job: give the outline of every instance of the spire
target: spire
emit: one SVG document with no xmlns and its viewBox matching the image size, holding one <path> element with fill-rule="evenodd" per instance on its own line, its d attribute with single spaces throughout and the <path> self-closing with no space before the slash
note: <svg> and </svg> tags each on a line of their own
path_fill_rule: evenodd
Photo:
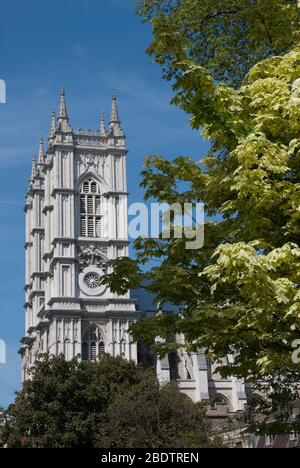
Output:
<svg viewBox="0 0 300 468">
<path fill-rule="evenodd" d="M 31 182 L 34 178 L 36 173 L 36 160 L 35 156 L 33 156 L 32 163 Z"/>
<path fill-rule="evenodd" d="M 66 105 L 65 96 L 65 91 L 63 88 L 61 91 L 60 107 L 59 110 L 59 117 L 58 115 L 59 120 L 62 119 L 66 119 L 68 122 L 68 117 Z"/>
<path fill-rule="evenodd" d="M 59 112 L 57 121 L 58 125 L 58 128 L 60 131 L 68 133 L 72 131 L 72 130 L 69 125 L 69 121 L 66 103 L 65 96 L 65 90 L 63 89 L 62 88 L 60 101 Z"/>
<path fill-rule="evenodd" d="M 100 134 L 102 136 L 106 136 L 106 130 L 105 115 L 103 110 L 101 113 L 101 117 Z"/>
<path fill-rule="evenodd" d="M 44 162 L 44 149 L 43 138 L 40 139 L 39 150 L 38 163 L 41 164 L 45 163 Z"/>
<path fill-rule="evenodd" d="M 124 134 L 121 127 L 121 124 L 118 111 L 117 100 L 116 93 L 117 92 L 113 91 L 112 100 L 112 106 L 110 122 L 109 128 L 110 130 L 110 135 L 114 135 L 116 137 L 124 137 Z"/>
<path fill-rule="evenodd" d="M 52 111 L 51 120 L 50 139 L 51 138 L 55 135 L 56 130 L 56 126 L 55 111 Z"/>
<path fill-rule="evenodd" d="M 120 124 L 117 105 L 117 98 L 115 90 L 113 90 L 112 101 L 112 108 L 111 113 L 110 124 L 114 124 L 116 123 Z"/>
</svg>

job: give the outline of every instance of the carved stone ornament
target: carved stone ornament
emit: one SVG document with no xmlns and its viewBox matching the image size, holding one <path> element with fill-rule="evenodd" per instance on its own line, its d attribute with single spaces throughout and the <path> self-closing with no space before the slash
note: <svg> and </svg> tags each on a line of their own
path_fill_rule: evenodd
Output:
<svg viewBox="0 0 300 468">
<path fill-rule="evenodd" d="M 84 269 L 79 275 L 79 287 L 83 293 L 89 296 L 99 296 L 103 295 L 107 288 L 106 285 L 102 285 L 101 280 L 104 274 L 102 269 L 95 266 L 89 266 Z"/>
<path fill-rule="evenodd" d="M 79 159 L 79 163 L 82 168 L 81 173 L 87 169 L 101 175 L 104 179 L 105 165 L 107 164 L 104 156 L 95 155 L 89 154 L 82 154 Z"/>
<path fill-rule="evenodd" d="M 84 247 L 79 248 L 78 259 L 80 267 L 80 272 L 87 267 L 95 266 L 101 269 L 105 274 L 106 270 L 106 261 L 107 249 L 104 247 L 98 247 L 93 242 L 89 245 Z"/>
</svg>

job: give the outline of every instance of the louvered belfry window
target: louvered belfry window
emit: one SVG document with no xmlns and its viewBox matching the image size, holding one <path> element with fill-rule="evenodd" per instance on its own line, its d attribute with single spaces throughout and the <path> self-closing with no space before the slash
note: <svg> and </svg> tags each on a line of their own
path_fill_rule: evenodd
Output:
<svg viewBox="0 0 300 468">
<path fill-rule="evenodd" d="M 96 362 L 101 359 L 105 352 L 105 346 L 100 328 L 93 324 L 90 328 L 88 328 L 83 337 L 82 350 L 82 361 Z"/>
<path fill-rule="evenodd" d="M 99 184 L 94 180 L 90 178 L 90 179 L 84 181 L 81 187 L 80 194 L 80 233 L 81 237 L 99 238 L 102 237 L 102 201 Z"/>
</svg>

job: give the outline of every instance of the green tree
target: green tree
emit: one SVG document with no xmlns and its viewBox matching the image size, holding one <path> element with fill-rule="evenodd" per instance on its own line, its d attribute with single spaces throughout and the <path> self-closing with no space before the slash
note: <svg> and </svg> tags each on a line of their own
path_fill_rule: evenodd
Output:
<svg viewBox="0 0 300 468">
<path fill-rule="evenodd" d="M 124 259 L 116 262 L 115 270 L 108 280 L 113 291 L 119 292 L 140 285 L 155 293 L 159 303 L 170 301 L 184 307 L 180 315 L 164 313 L 144 321 L 133 328 L 135 338 L 154 346 L 161 355 L 174 349 L 173 336 L 177 333 L 184 333 L 191 350 L 199 347 L 208 349 L 211 359 L 216 360 L 227 354 L 235 354 L 234 363 L 221 369 L 223 376 L 235 375 L 257 385 L 261 381 L 272 385 L 273 391 L 268 393 L 270 403 L 264 406 L 265 415 L 279 414 L 280 431 L 292 429 L 286 422 L 289 415 L 291 400 L 297 396 L 296 385 L 300 381 L 299 365 L 292 360 L 293 344 L 300 336 L 300 267 L 299 231 L 300 181 L 300 48 L 296 45 L 289 53 L 269 57 L 255 65 L 237 88 L 215 80 L 222 77 L 222 66 L 219 77 L 209 74 L 213 67 L 189 53 L 173 55 L 172 42 L 155 30 L 155 18 L 172 18 L 172 9 L 154 16 L 154 40 L 149 52 L 173 59 L 162 61 L 175 79 L 173 88 L 176 94 L 172 101 L 188 114 L 193 128 L 202 129 L 202 134 L 212 144 L 209 154 L 197 164 L 184 156 L 170 162 L 161 157 L 153 156 L 146 159 L 142 185 L 146 190 L 146 198 L 168 203 L 203 202 L 210 218 L 205 225 L 205 244 L 201 250 L 186 250 L 186 239 L 139 239 L 135 245 L 137 252 L 136 260 Z M 296 18 L 296 2 L 271 2 L 292 9 Z M 235 72 L 242 75 L 241 69 L 235 64 L 228 71 L 228 77 Z M 179 30 L 177 43 L 185 43 L 184 33 Z M 163 339 L 162 343 L 154 345 L 157 335 Z M 251 2 L 257 6 L 264 4 L 267 15 L 266 2 Z M 158 266 L 145 270 L 154 260 Z M 161 8 L 170 2 L 158 2 Z M 193 16 L 190 11 L 188 17 L 193 24 Z M 187 4 L 179 1 L 179 9 Z M 294 24 L 294 37 L 298 26 Z"/>
<path fill-rule="evenodd" d="M 122 392 L 142 379 L 144 371 L 133 363 L 129 363 L 120 358 L 116 359 L 106 357 L 98 364 L 79 363 L 76 359 L 67 363 L 63 356 L 56 358 L 45 356 L 38 361 L 31 373 L 31 379 L 26 381 L 21 392 L 16 398 L 16 402 L 10 413 L 10 417 L 5 429 L 6 436 L 5 440 L 10 448 L 18 447 L 25 448 L 52 448 L 93 447 L 95 438 L 103 419 L 103 414 L 118 392 Z"/>
<path fill-rule="evenodd" d="M 3 435 L 5 419 L 5 410 L 1 405 L 0 408 L 0 448 L 2 448 L 4 444 L 3 439 Z"/>
<path fill-rule="evenodd" d="M 1 444 L 11 448 L 78 448 L 117 447 L 119 443 L 127 447 L 139 448 L 139 443 L 146 447 L 151 447 L 154 440 L 167 443 L 173 438 L 174 444 L 182 440 L 178 410 L 171 414 L 171 402 L 169 402 L 168 413 L 157 402 L 155 417 L 149 413 L 149 392 L 144 384 L 147 382 L 156 393 L 151 402 L 174 399 L 174 404 L 180 402 L 188 412 L 182 423 L 185 430 L 191 430 L 190 434 L 186 434 L 197 446 L 210 445 L 207 433 L 208 426 L 202 409 L 198 409 L 174 388 L 168 390 L 160 388 L 151 370 L 146 371 L 132 362 L 128 362 L 123 359 L 106 356 L 98 363 L 80 363 L 77 359 L 67 363 L 63 356 L 57 357 L 43 356 L 33 367 L 30 380 L 27 381 L 7 415 L 6 423 L 1 436 Z M 142 430 L 147 431 L 148 418 L 159 418 L 163 422 L 162 426 L 153 427 L 153 433 L 149 433 L 149 437 L 139 438 L 137 432 Z M 135 394 L 137 398 L 135 410 L 140 412 L 136 415 L 128 414 L 129 404 L 122 410 L 122 403 L 130 400 Z M 187 422 L 188 415 L 193 415 L 193 421 L 199 423 L 199 428 Z M 120 427 L 120 434 L 116 434 L 113 430 L 114 425 Z M 169 398 L 163 397 L 166 392 Z"/>
<path fill-rule="evenodd" d="M 142 448 L 191 448 L 212 447 L 221 446 L 222 444 L 208 438 L 210 428 L 205 415 L 205 408 L 195 404 L 187 397 L 179 392 L 176 384 L 168 384 L 161 387 L 153 374 L 149 373 L 146 379 L 132 387 L 128 392 L 117 397 L 108 408 L 106 422 L 97 446 L 104 448 L 133 448 L 137 447 Z"/>
<path fill-rule="evenodd" d="M 299 40 L 297 0 L 143 0 L 138 0 L 137 5 L 137 12 L 143 20 L 151 23 L 153 30 L 153 41 L 148 50 L 149 54 L 163 67 L 164 75 L 167 79 L 180 76 L 181 71 L 180 62 L 190 59 L 207 70 L 217 80 L 231 84 L 239 84 L 249 70 L 260 60 L 286 52 Z"/>
</svg>

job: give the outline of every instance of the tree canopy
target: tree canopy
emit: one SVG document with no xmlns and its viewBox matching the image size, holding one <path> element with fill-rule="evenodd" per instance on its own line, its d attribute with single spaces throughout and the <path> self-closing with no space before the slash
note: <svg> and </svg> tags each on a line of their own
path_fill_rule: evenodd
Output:
<svg viewBox="0 0 300 468">
<path fill-rule="evenodd" d="M 205 408 L 195 404 L 187 397 L 180 393 L 175 383 L 171 383 L 161 387 L 159 382 L 149 373 L 147 378 L 133 387 L 113 401 L 107 411 L 107 418 L 105 434 L 101 434 L 100 447 L 117 448 L 123 447 L 130 448 L 162 448 L 211 447 L 222 446 L 221 441 L 213 438 L 208 439 L 209 427 L 205 414 Z"/>
<path fill-rule="evenodd" d="M 217 80 L 229 84 L 238 85 L 250 69 L 260 60 L 287 52 L 299 39 L 297 0 L 144 0 L 138 0 L 137 5 L 137 12 L 143 20 L 151 23 L 153 30 L 153 41 L 147 52 L 163 67 L 165 78 L 170 78 L 181 75 L 179 62 L 190 59 L 207 70 Z"/>
<path fill-rule="evenodd" d="M 8 411 L 5 424 L 0 436 L 0 443 L 9 448 L 140 448 L 183 446 L 186 441 L 196 447 L 202 447 L 214 445 L 210 438 L 210 428 L 206 418 L 204 409 L 195 405 L 173 385 L 160 387 L 152 370 L 146 371 L 132 362 L 128 362 L 123 359 L 106 356 L 98 363 L 80 363 L 77 359 L 67 363 L 64 357 L 51 357 L 44 355 L 33 368 L 31 378 L 24 385 L 22 390 L 18 395 L 15 403 Z"/>
<path fill-rule="evenodd" d="M 198 250 L 186 250 L 186 239 L 138 239 L 135 244 L 137 255 L 135 260 L 125 259 L 116 262 L 115 271 L 107 280 L 114 291 L 120 292 L 140 285 L 155 293 L 159 303 L 170 301 L 183 307 L 182 314 L 163 313 L 148 319 L 132 328 L 135 338 L 154 346 L 159 353 L 165 354 L 174 348 L 174 334 L 183 333 L 191 349 L 206 348 L 214 361 L 227 354 L 236 355 L 233 363 L 220 369 L 224 376 L 235 375 L 256 385 L 262 381 L 272 385 L 270 413 L 285 411 L 285 417 L 289 416 L 286 401 L 296 397 L 295 384 L 300 378 L 299 365 L 292 360 L 295 340 L 300 339 L 300 267 L 299 230 L 300 179 L 300 48 L 297 44 L 287 53 L 276 55 L 292 44 L 277 45 L 276 54 L 262 52 L 269 57 L 254 65 L 242 80 L 240 80 L 250 64 L 260 56 L 259 50 L 254 48 L 256 54 L 253 60 L 246 47 L 245 54 L 251 59 L 245 68 L 239 67 L 239 61 L 230 67 L 220 65 L 221 53 L 217 48 L 215 66 L 203 53 L 198 57 L 185 48 L 185 31 L 174 28 L 175 39 L 178 31 L 178 55 L 167 35 L 159 29 L 171 24 L 175 17 L 185 15 L 187 29 L 189 20 L 194 24 L 195 11 L 185 9 L 192 2 L 184 1 L 176 2 L 141 2 L 140 8 L 146 19 L 148 13 L 154 27 L 154 39 L 149 52 L 161 58 L 161 62 L 175 78 L 173 102 L 189 115 L 191 126 L 200 130 L 211 145 L 209 153 L 197 163 L 186 157 L 179 157 L 171 162 L 160 156 L 148 156 L 142 175 L 147 198 L 165 203 L 203 202 L 209 218 L 205 225 L 205 239 L 203 248 Z M 259 2 L 230 2 L 231 6 L 245 4 L 256 9 L 264 6 L 265 15 L 273 15 L 273 7 L 292 13 L 296 21 L 296 2 L 272 2 L 271 10 L 263 0 Z M 296 37 L 298 25 L 291 20 L 294 32 L 291 36 Z M 197 2 L 200 9 L 212 2 Z M 191 37 L 191 46 L 197 46 L 197 38 Z M 229 52 L 234 58 L 233 49 L 238 54 L 237 44 Z M 233 78 L 234 73 L 241 82 L 239 87 Z M 242 36 L 249 41 L 247 29 Z M 163 339 L 154 344 L 157 336 Z M 214 43 L 215 35 L 208 37 Z M 152 259 L 158 263 L 154 268 Z M 278 398 L 284 392 L 284 398 Z"/>
</svg>

